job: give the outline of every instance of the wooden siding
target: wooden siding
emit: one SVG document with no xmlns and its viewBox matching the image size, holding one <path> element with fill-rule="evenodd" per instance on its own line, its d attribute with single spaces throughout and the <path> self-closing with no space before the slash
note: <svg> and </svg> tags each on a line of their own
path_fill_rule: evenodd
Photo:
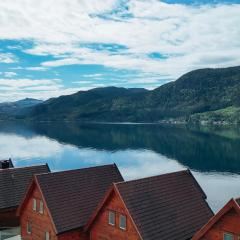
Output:
<svg viewBox="0 0 240 240">
<path fill-rule="evenodd" d="M 239 240 L 240 234 L 240 217 L 238 213 L 233 209 L 232 209 L 229 211 L 224 215 L 207 231 L 202 238 L 199 239 L 204 240 L 219 240 L 223 239 L 224 232 L 225 233 L 232 233 L 234 236 L 234 240 Z"/>
<path fill-rule="evenodd" d="M 139 240 L 141 239 L 131 219 L 120 198 L 115 191 L 113 191 L 110 196 L 109 198 L 101 209 L 97 217 L 90 228 L 90 240 Z M 127 218 L 127 229 L 123 230 L 119 228 L 119 218 L 120 214 L 125 215 Z M 115 223 L 115 227 L 108 224 L 108 215 L 109 211 L 114 211 L 116 215 Z"/>
</svg>

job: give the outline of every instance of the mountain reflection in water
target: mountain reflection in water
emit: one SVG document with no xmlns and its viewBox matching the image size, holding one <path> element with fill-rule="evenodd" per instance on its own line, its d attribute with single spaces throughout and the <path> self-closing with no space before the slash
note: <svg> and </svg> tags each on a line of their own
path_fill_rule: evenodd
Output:
<svg viewBox="0 0 240 240">
<path fill-rule="evenodd" d="M 123 175 L 126 179 L 130 179 L 154 175 L 178 170 L 186 168 L 190 168 L 204 190 L 208 197 L 209 204 L 216 210 L 220 208 L 224 203 L 232 197 L 240 196 L 240 130 L 237 128 L 217 127 L 207 128 L 164 126 L 160 125 L 107 124 L 87 124 L 65 123 L 27 123 L 1 122 L 0 127 L 0 146 L 1 158 L 5 158 L 12 157 L 16 166 L 22 166 L 47 162 L 52 170 L 60 170 L 84 167 L 115 162 L 119 167 Z"/>
</svg>

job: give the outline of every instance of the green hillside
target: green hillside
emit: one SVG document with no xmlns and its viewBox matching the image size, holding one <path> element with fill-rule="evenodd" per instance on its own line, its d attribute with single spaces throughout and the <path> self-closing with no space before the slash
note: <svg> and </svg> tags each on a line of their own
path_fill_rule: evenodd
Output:
<svg viewBox="0 0 240 240">
<path fill-rule="evenodd" d="M 111 87 L 93 89 L 88 91 L 81 91 L 72 95 L 51 99 L 34 107 L 31 112 L 27 114 L 23 114 L 20 118 L 28 120 L 49 121 L 82 121 L 105 122 L 157 122 L 170 119 L 177 119 L 182 121 L 199 122 L 203 121 L 208 122 L 224 121 L 230 123 L 234 123 L 239 122 L 240 94 L 240 67 L 230 67 L 232 68 L 206 69 L 195 70 L 184 75 L 174 82 L 171 82 L 151 91 L 143 89 L 131 89 Z"/>
</svg>

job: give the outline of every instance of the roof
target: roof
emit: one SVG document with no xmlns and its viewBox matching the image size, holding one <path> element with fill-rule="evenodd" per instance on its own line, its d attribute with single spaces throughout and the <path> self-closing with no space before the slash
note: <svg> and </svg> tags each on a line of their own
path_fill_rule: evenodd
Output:
<svg viewBox="0 0 240 240">
<path fill-rule="evenodd" d="M 13 168 L 14 167 L 11 159 L 7 159 L 9 160 L 0 160 L 0 169 Z"/>
<path fill-rule="evenodd" d="M 44 198 L 54 224 L 57 235 L 58 234 L 75 229 L 83 227 L 87 222 L 106 192 L 113 182 L 124 181 L 116 165 L 112 164 L 113 165 L 107 165 L 67 171 L 46 174 L 36 175 L 35 178 Z"/>
<path fill-rule="evenodd" d="M 229 211 L 232 209 L 236 209 L 235 210 L 239 215 L 240 217 L 240 200 L 239 198 L 237 199 L 232 199 L 215 215 L 196 233 L 192 239 L 193 240 L 198 240 L 202 238 L 211 228 L 219 219 Z"/>
<path fill-rule="evenodd" d="M 48 165 L 46 164 L 47 165 L 43 165 L 24 167 L 17 168 L 1 169 L 0 172 L 0 211 L 6 209 L 11 208 L 15 208 L 20 204 L 21 200 L 24 196 L 26 190 L 32 179 L 34 174 L 45 173 L 50 171 Z"/>
<path fill-rule="evenodd" d="M 122 200 L 128 211 L 136 227 L 136 229 L 144 240 L 154 240 L 158 239 L 165 240 L 183 240 L 190 239 L 213 215 L 212 211 L 205 200 L 206 196 L 189 170 L 186 170 L 167 174 L 114 184 L 113 190 L 115 190 Z M 87 228 L 88 230 L 94 220 L 97 216 L 97 212 L 88 224 Z M 102 206 L 107 201 L 107 197 L 105 196 Z M 100 205 L 98 209 L 100 211 L 101 207 Z M 110 197 L 111 192 L 108 193 Z"/>
</svg>

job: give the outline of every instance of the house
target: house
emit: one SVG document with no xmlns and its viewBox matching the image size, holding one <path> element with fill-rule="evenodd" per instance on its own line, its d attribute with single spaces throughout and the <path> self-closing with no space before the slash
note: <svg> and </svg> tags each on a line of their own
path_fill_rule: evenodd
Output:
<svg viewBox="0 0 240 240">
<path fill-rule="evenodd" d="M 214 215 L 206 201 L 206 196 L 189 170 L 172 173 L 130 181 L 114 183 L 108 191 L 95 212 L 90 219 L 85 229 L 89 234 L 91 240 L 183 240 L 191 239 L 194 234 Z"/>
<path fill-rule="evenodd" d="M 2 169 L 13 168 L 14 166 L 11 159 L 7 159 L 9 160 L 0 160 L 0 171 Z"/>
<path fill-rule="evenodd" d="M 196 233 L 192 239 L 193 240 L 211 240 L 215 239 L 224 240 L 239 240 L 240 238 L 240 199 L 232 199 L 214 216 Z"/>
<path fill-rule="evenodd" d="M 0 228 L 9 227 L 14 227 L 19 226 L 19 217 L 16 216 L 16 211 L 24 195 L 26 190 L 32 179 L 34 174 L 45 173 L 50 171 L 48 165 L 37 165 L 39 166 L 22 167 L 16 168 L 12 168 L 0 169 Z"/>
<path fill-rule="evenodd" d="M 113 165 L 107 165 L 67 171 L 36 175 L 35 175 L 33 180 L 27 191 L 23 200 L 18 210 L 18 214 L 20 215 L 21 231 L 22 238 L 25 240 L 50 240 L 70 240 L 74 239 L 79 240 L 84 240 L 88 239 L 88 235 L 83 230 L 90 217 L 96 209 L 98 204 L 113 182 L 124 181 L 116 165 L 112 164 Z"/>
</svg>

